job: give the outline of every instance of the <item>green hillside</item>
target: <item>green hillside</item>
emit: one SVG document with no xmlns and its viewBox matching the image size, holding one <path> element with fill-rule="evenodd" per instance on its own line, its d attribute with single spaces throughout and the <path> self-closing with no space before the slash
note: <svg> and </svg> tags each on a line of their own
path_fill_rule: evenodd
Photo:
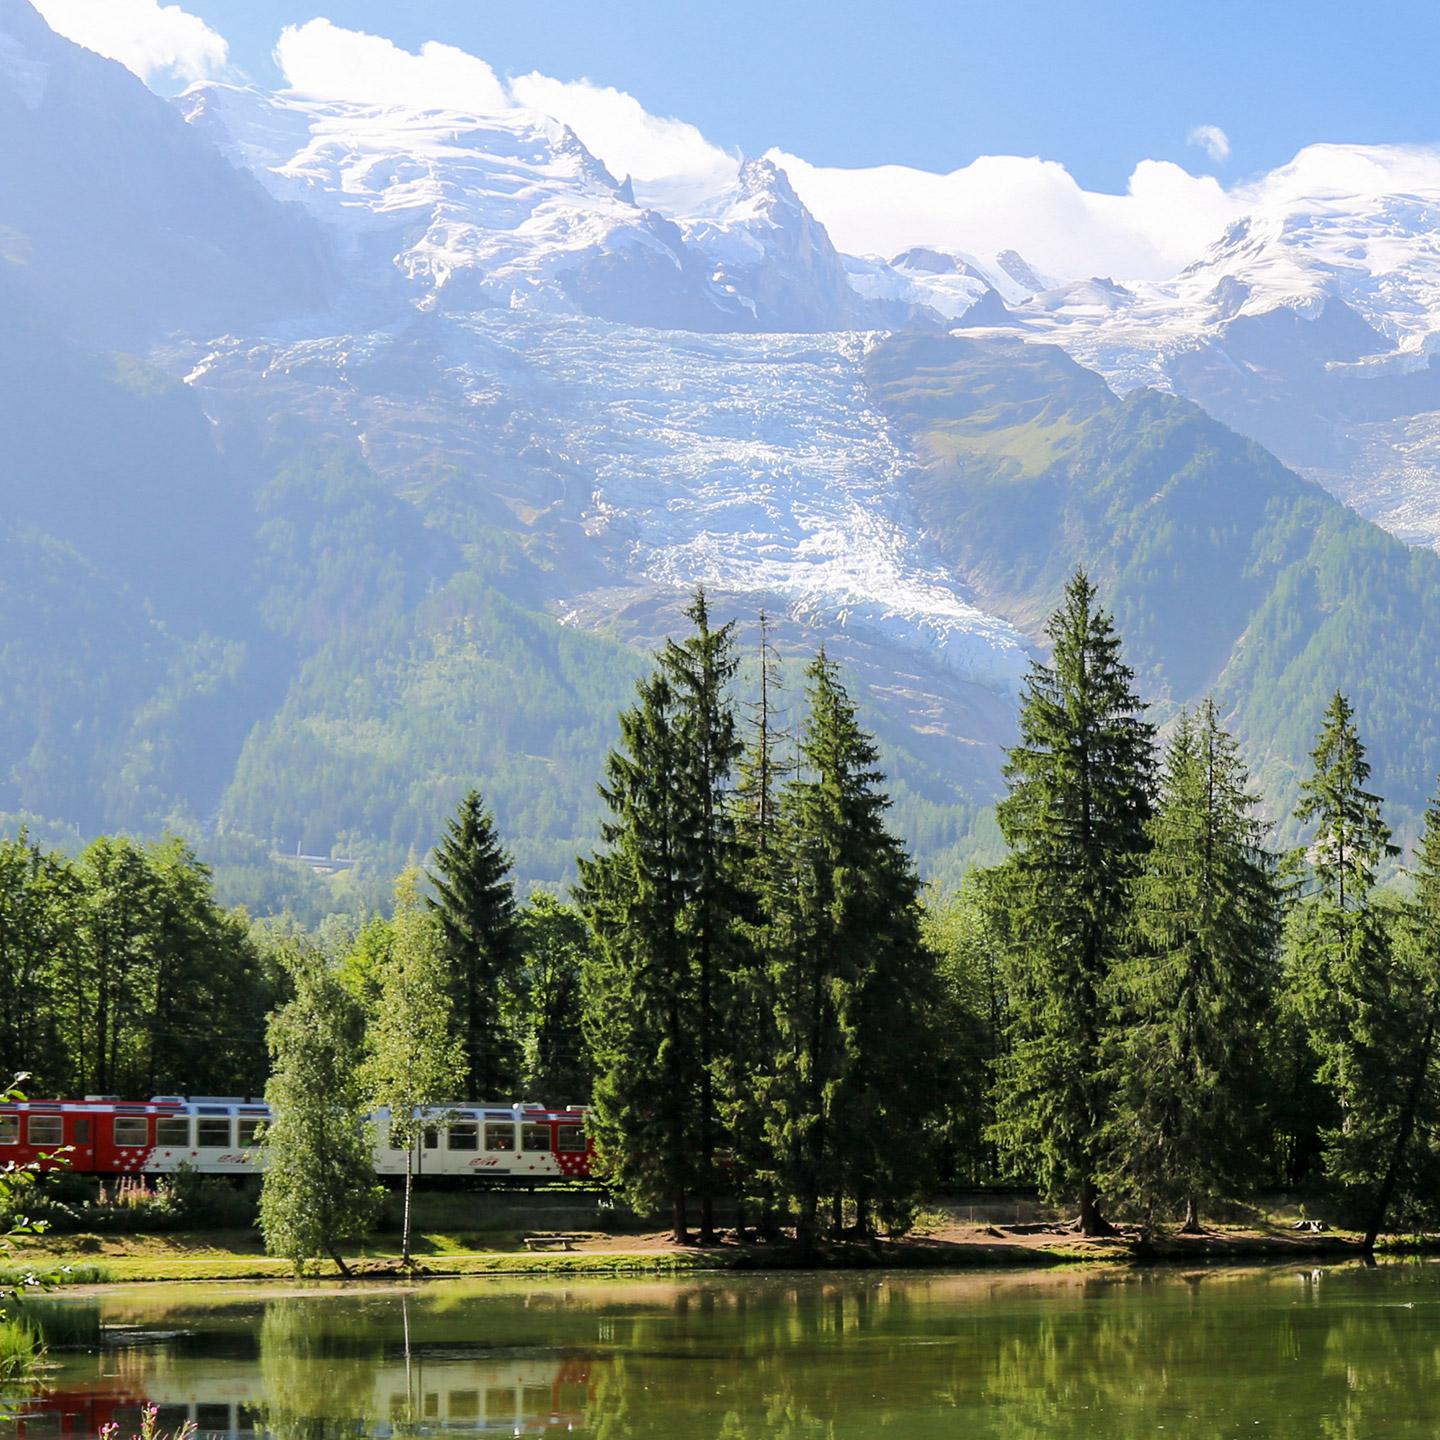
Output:
<svg viewBox="0 0 1440 1440">
<path fill-rule="evenodd" d="M 1352 697 L 1374 761 L 1376 781 L 1409 834 L 1440 763 L 1440 555 L 1407 547 L 1187 402 L 1144 389 L 1122 399 L 1057 349 L 1008 341 L 918 337 L 889 340 L 873 351 L 868 368 L 876 399 L 924 459 L 912 486 L 921 521 L 990 608 L 1033 630 L 1053 606 L 1072 568 L 1083 563 L 1113 609 L 1142 688 L 1161 717 L 1212 692 L 1249 748 L 1268 793 L 1287 812 L 1326 699 L 1338 685 Z"/>
</svg>

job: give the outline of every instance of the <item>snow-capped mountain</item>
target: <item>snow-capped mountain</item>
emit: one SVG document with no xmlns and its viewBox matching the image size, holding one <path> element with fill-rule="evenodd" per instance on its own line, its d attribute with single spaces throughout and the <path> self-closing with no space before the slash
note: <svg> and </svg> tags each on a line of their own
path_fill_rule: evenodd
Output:
<svg viewBox="0 0 1440 1440">
<path fill-rule="evenodd" d="M 452 309 L 491 305 L 561 314 L 584 314 L 648 326 L 706 331 L 818 331 L 909 322 L 911 306 L 868 300 L 851 287 L 828 235 L 799 201 L 784 174 L 768 159 L 745 163 L 737 178 L 687 215 L 667 216 L 637 204 L 630 182 L 617 180 L 568 127 L 539 113 L 517 110 L 491 115 L 326 102 L 209 83 L 190 88 L 178 101 L 183 117 L 236 163 L 251 170 L 277 198 L 300 202 L 336 232 L 355 281 L 371 286 L 402 279 L 414 303 Z"/>
<path fill-rule="evenodd" d="M 1186 395 L 1331 488 L 1355 508 L 1415 543 L 1440 543 L 1440 380 L 1430 363 L 1440 341 L 1440 189 L 1431 167 L 1416 165 L 1404 177 L 1414 189 L 1394 190 L 1405 157 L 1359 147 L 1330 146 L 1305 151 L 1273 187 L 1278 193 L 1232 224 L 1203 255 L 1170 280 L 1157 283 L 1098 277 L 1070 282 L 1027 298 L 998 323 L 1063 346 L 1122 391 L 1145 385 Z M 1306 190 L 1304 178 L 1319 169 L 1351 179 L 1319 191 Z"/>
</svg>

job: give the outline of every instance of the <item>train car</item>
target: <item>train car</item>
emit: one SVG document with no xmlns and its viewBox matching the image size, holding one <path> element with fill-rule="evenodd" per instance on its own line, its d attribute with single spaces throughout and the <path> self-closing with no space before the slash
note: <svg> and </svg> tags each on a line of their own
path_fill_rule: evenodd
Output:
<svg viewBox="0 0 1440 1440">
<path fill-rule="evenodd" d="M 200 1173 L 241 1177 L 264 1168 L 264 1149 L 256 1137 L 271 1113 L 262 1102 L 235 1097 L 157 1096 L 143 1103 L 93 1095 L 81 1100 L 27 1100 L 0 1105 L 0 1166 L 11 1163 L 110 1177 L 158 1177 L 186 1166 Z M 472 1180 L 481 1183 L 534 1183 L 590 1179 L 593 1150 L 581 1107 L 556 1110 L 529 1104 L 493 1104 L 464 1101 L 431 1108 L 414 1153 L 414 1174 L 427 1182 Z M 375 1139 L 374 1166 L 381 1178 L 400 1178 L 406 1170 L 405 1150 L 391 1143 L 389 1111 L 380 1110 L 368 1117 Z"/>
</svg>

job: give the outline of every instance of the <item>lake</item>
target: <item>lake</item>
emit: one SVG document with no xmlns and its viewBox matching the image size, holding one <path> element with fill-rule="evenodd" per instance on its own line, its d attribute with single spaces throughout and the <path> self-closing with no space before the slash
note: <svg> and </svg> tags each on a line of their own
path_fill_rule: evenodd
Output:
<svg viewBox="0 0 1440 1440">
<path fill-rule="evenodd" d="M 1169 1435 L 1305 1439 L 1434 1436 L 1440 1425 L 1440 1265 L 1419 1262 L 1234 1271 L 1088 1270 L 951 1275 L 883 1273 L 619 1280 L 475 1280 L 397 1290 L 122 1288 L 65 1305 L 98 1305 L 107 1341 L 97 1351 L 57 1354 L 47 1393 L 22 1429 L 29 1437 L 92 1434 L 110 1418 L 133 1427 L 143 1400 L 159 1403 L 166 1427 L 194 1418 L 203 1435 L 303 1437 L 432 1433 L 725 1440 L 777 1437 L 1041 1437 L 1045 1440 Z"/>
</svg>

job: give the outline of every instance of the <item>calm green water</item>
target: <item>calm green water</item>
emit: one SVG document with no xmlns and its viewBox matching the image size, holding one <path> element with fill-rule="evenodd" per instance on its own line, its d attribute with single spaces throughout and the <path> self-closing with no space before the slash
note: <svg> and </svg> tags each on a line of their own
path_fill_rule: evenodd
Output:
<svg viewBox="0 0 1440 1440">
<path fill-rule="evenodd" d="M 192 1416 L 204 1432 L 304 1438 L 397 1432 L 747 1440 L 751 1437 L 1086 1437 L 1351 1437 L 1433 1437 L 1440 1432 L 1440 1265 L 1401 1265 L 1246 1272 L 957 1276 L 751 1277 L 672 1281 L 488 1281 L 369 1293 L 254 1291 L 235 1296 L 178 1287 L 115 1291 L 99 1301 L 109 1336 L 129 1342 L 64 1357 L 28 1434 L 90 1434 L 109 1418 L 132 1422 L 143 1399 L 159 1402 L 167 1425 Z"/>
</svg>

